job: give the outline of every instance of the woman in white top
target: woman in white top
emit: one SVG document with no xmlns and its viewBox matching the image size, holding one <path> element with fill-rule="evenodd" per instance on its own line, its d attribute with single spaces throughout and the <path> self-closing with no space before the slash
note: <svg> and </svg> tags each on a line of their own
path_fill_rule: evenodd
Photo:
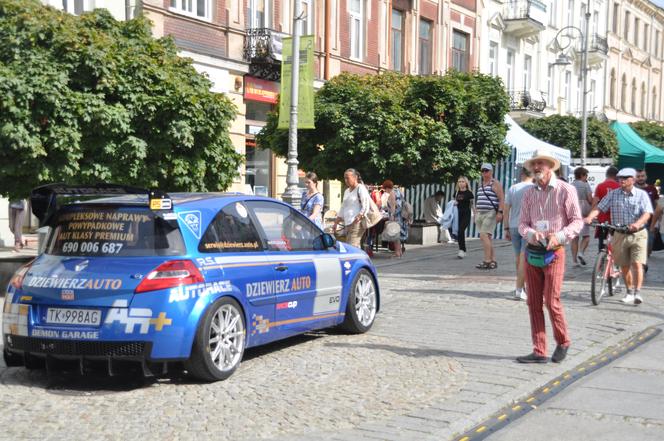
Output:
<svg viewBox="0 0 664 441">
<path fill-rule="evenodd" d="M 369 209 L 370 205 L 370 196 L 368 191 L 362 182 L 360 174 L 354 169 L 347 169 L 344 174 L 344 180 L 347 188 L 344 193 L 342 205 L 338 217 L 334 220 L 333 231 L 335 231 L 339 222 L 343 222 L 346 227 L 346 241 L 351 245 L 358 248 L 361 248 L 361 240 L 365 231 L 362 220 Z"/>
</svg>

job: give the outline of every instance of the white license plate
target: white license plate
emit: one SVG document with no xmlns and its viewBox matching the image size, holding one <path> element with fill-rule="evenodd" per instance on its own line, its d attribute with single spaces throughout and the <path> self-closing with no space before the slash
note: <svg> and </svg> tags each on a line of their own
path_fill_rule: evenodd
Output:
<svg viewBox="0 0 664 441">
<path fill-rule="evenodd" d="M 78 325 L 99 326 L 101 322 L 101 310 L 85 309 L 55 308 L 47 308 L 46 322 L 52 324 Z"/>
</svg>

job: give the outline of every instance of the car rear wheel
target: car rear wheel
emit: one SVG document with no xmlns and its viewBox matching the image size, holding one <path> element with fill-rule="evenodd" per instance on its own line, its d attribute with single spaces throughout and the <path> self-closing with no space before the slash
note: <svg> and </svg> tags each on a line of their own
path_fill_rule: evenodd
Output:
<svg viewBox="0 0 664 441">
<path fill-rule="evenodd" d="M 351 333 L 363 333 L 368 331 L 373 324 L 377 310 L 377 292 L 374 280 L 371 274 L 365 269 L 360 269 L 354 278 L 349 296 L 345 315 L 345 319 L 342 325 L 343 329 Z"/>
<path fill-rule="evenodd" d="M 215 381 L 227 379 L 238 367 L 242 358 L 245 346 L 246 326 L 242 310 L 236 301 L 227 297 L 222 297 L 212 304 L 199 324 L 194 342 L 190 359 L 185 362 L 185 366 L 188 372 L 193 376 L 204 381 Z"/>
</svg>

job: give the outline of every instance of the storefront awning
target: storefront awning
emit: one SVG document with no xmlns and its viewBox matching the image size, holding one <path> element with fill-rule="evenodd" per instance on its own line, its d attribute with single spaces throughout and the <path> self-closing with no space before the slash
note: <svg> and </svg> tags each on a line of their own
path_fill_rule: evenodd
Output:
<svg viewBox="0 0 664 441">
<path fill-rule="evenodd" d="M 535 151 L 539 149 L 547 149 L 564 165 L 569 166 L 571 162 L 571 154 L 569 150 L 558 147 L 543 141 L 533 136 L 522 128 L 507 114 L 504 119 L 509 128 L 506 137 L 506 142 L 516 150 L 516 163 L 523 164 L 526 160 L 530 159 Z"/>
<path fill-rule="evenodd" d="M 664 164 L 664 150 L 650 144 L 642 138 L 626 123 L 614 122 L 610 126 L 615 133 L 618 140 L 619 152 L 619 168 L 630 167 L 638 169 L 644 169 L 646 164 Z"/>
</svg>

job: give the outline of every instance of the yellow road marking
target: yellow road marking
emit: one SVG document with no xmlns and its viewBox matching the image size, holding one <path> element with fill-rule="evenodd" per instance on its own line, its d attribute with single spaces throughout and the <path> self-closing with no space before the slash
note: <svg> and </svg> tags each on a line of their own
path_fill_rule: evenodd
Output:
<svg viewBox="0 0 664 441">
<path fill-rule="evenodd" d="M 505 420 L 503 419 L 507 418 L 507 415 L 505 414 L 501 414 L 503 415 L 500 415 L 497 419 L 500 421 Z"/>
<path fill-rule="evenodd" d="M 601 361 L 607 361 L 608 358 L 605 356 L 601 358 Z"/>
<path fill-rule="evenodd" d="M 548 388 L 545 388 L 541 391 L 544 393 L 548 393 L 550 389 L 551 388 L 546 387 Z"/>
<path fill-rule="evenodd" d="M 572 378 L 571 377 L 571 375 L 569 374 L 565 374 L 563 378 L 566 379 Z"/>
<path fill-rule="evenodd" d="M 535 400 L 535 398 L 533 397 L 531 397 L 527 399 L 526 402 L 529 403 Z"/>
<path fill-rule="evenodd" d="M 468 441 L 470 439 L 467 435 L 466 437 L 461 438 L 459 441 Z"/>
<path fill-rule="evenodd" d="M 584 369 L 586 368 L 582 367 L 577 370 L 580 372 L 582 372 L 586 370 Z"/>
<path fill-rule="evenodd" d="M 486 426 L 482 426 L 480 427 L 475 431 L 478 433 L 484 432 L 486 430 Z"/>
<path fill-rule="evenodd" d="M 554 386 L 558 386 L 560 383 L 559 379 L 558 381 L 557 379 L 553 384 Z"/>
<path fill-rule="evenodd" d="M 521 405 L 517 405 L 513 407 L 512 408 L 513 411 L 517 411 L 521 409 Z"/>
<path fill-rule="evenodd" d="M 593 362 L 588 363 L 591 365 L 589 366 L 595 366 L 597 363 L 593 361 Z"/>
</svg>

